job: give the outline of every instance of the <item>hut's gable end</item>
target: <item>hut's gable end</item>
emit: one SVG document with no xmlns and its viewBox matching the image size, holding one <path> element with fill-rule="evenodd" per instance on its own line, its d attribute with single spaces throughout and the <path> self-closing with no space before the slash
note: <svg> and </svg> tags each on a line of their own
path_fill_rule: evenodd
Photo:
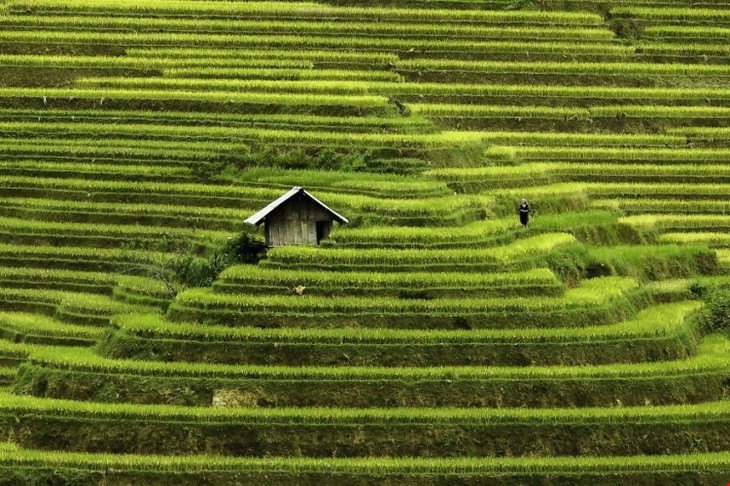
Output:
<svg viewBox="0 0 730 486">
<path fill-rule="evenodd" d="M 279 206 L 266 217 L 266 234 L 268 246 L 299 245 L 317 245 L 320 240 L 327 237 L 333 220 L 333 215 L 311 199 L 302 194 L 298 194 Z"/>
<path fill-rule="evenodd" d="M 301 187 L 293 187 L 292 189 L 244 221 L 249 224 L 258 225 L 264 222 L 267 245 L 271 247 L 275 246 L 296 245 L 318 245 L 321 240 L 328 237 L 334 220 L 342 224 L 348 223 L 347 219 L 328 207 Z"/>
</svg>

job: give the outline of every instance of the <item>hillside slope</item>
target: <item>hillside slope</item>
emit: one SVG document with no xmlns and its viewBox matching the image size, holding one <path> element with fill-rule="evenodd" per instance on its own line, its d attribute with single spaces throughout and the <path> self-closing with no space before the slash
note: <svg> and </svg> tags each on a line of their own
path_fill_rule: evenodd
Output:
<svg viewBox="0 0 730 486">
<path fill-rule="evenodd" d="M 531 1 L 481 0 L 235 2 L 219 0 L 5 0 L 0 18 L 0 376 L 1 484 L 657 484 L 723 484 L 730 479 L 730 350 L 727 304 L 730 294 L 730 11 L 722 0 Z M 304 186 L 351 220 L 317 247 L 275 247 L 257 264 L 244 263 L 259 240 L 242 220 L 293 186 Z M 526 197 L 533 211 L 530 227 L 521 228 L 515 208 Z"/>
</svg>

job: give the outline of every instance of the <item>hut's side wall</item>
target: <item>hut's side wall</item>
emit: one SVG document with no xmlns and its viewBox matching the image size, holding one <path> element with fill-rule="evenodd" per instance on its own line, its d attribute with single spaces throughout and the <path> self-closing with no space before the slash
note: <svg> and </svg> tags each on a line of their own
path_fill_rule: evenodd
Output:
<svg viewBox="0 0 730 486">
<path fill-rule="evenodd" d="M 267 217 L 267 242 L 269 246 L 298 245 L 318 245 L 316 222 L 321 221 L 332 221 L 331 214 L 306 197 L 295 197 L 288 201 Z"/>
</svg>

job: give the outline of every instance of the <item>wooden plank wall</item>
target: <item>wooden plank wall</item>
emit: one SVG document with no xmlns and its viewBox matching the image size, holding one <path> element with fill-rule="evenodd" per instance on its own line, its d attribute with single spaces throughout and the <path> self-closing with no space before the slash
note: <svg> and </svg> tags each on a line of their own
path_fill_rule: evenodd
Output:
<svg viewBox="0 0 730 486">
<path fill-rule="evenodd" d="M 271 246 L 296 245 L 317 245 L 316 225 L 316 221 L 332 221 L 332 215 L 308 198 L 299 196 L 291 199 L 278 208 L 267 217 L 267 243 Z"/>
</svg>

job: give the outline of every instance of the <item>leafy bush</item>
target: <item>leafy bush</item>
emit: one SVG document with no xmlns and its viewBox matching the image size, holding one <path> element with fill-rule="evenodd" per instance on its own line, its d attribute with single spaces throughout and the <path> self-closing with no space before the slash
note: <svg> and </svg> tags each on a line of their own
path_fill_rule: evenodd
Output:
<svg viewBox="0 0 730 486">
<path fill-rule="evenodd" d="M 266 249 L 266 244 L 261 235 L 243 232 L 237 237 L 229 241 L 223 253 L 227 258 L 228 262 L 233 263 L 256 264 L 265 255 Z"/>
<path fill-rule="evenodd" d="M 692 287 L 692 291 L 696 293 L 705 300 L 705 305 L 702 310 L 701 322 L 706 332 L 721 331 L 725 332 L 730 331 L 730 289 L 712 287 L 700 284 L 696 284 Z"/>
<path fill-rule="evenodd" d="M 238 263 L 256 264 L 265 254 L 266 246 L 262 237 L 256 233 L 243 232 L 239 236 L 230 239 L 221 247 L 212 252 L 207 258 L 197 257 L 188 253 L 183 253 L 170 260 L 166 266 L 180 284 L 189 287 L 207 287 L 213 284 L 217 277 L 226 267 Z"/>
</svg>

